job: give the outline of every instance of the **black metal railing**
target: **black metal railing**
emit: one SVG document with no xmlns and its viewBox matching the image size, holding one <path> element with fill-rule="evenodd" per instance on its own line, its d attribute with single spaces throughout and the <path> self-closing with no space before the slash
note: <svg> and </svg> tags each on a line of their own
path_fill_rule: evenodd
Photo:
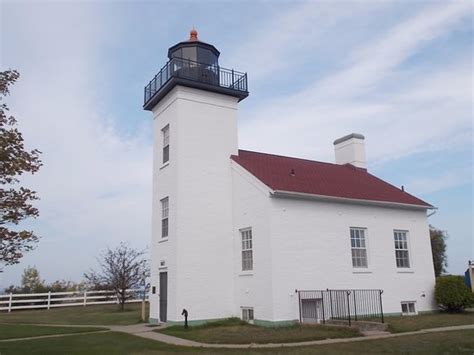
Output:
<svg viewBox="0 0 474 355">
<path fill-rule="evenodd" d="M 334 290 L 329 289 L 325 290 L 298 290 L 300 323 L 324 323 L 328 320 L 347 321 L 350 327 L 352 321 L 366 320 L 384 322 L 382 299 L 383 290 L 377 289 L 370 289 Z"/>
<path fill-rule="evenodd" d="M 181 78 L 202 83 L 243 92 L 248 92 L 247 81 L 247 74 L 236 71 L 232 69 L 226 69 L 214 64 L 213 65 L 201 63 L 186 59 L 175 57 L 168 61 L 163 67 L 145 87 L 144 92 L 144 102 L 145 104 L 173 77 Z"/>
</svg>

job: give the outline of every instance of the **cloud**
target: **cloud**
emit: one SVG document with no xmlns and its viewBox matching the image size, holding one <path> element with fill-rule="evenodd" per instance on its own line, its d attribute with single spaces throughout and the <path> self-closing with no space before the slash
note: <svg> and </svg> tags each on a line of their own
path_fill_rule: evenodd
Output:
<svg viewBox="0 0 474 355">
<path fill-rule="evenodd" d="M 443 172 L 434 176 L 428 176 L 412 178 L 408 179 L 405 186 L 409 191 L 415 191 L 419 194 L 428 194 L 451 188 L 460 186 L 465 184 L 472 183 L 472 175 L 469 168 L 463 167 L 465 168 L 459 168 L 453 171 Z"/>
<path fill-rule="evenodd" d="M 102 46 L 108 41 L 109 32 L 100 9 L 90 5 L 69 7 L 60 5 L 24 4 L 28 6 L 10 7 L 4 25 L 10 29 L 3 45 L 4 63 L 19 70 L 22 76 L 13 89 L 8 102 L 19 122 L 28 147 L 41 149 L 44 165 L 38 174 L 24 179 L 25 183 L 38 191 L 41 200 L 38 204 L 41 214 L 39 219 L 31 224 L 42 238 L 37 249 L 27 255 L 21 265 L 7 268 L 4 276 L 10 281 L 27 263 L 36 264 L 46 279 L 63 278 L 79 279 L 92 263 L 102 247 L 116 245 L 121 241 L 131 241 L 132 245 L 143 249 L 148 244 L 151 212 L 151 177 L 152 155 L 151 140 L 144 127 L 134 135 L 120 135 L 117 118 L 108 113 L 101 90 L 103 77 L 101 65 Z M 62 270 L 58 274 L 58 264 Z"/>
<path fill-rule="evenodd" d="M 346 55 L 349 59 L 345 68 L 330 72 L 322 79 L 314 78 L 314 83 L 289 95 L 275 96 L 251 108 L 252 112 L 244 111 L 252 116 L 240 124 L 240 137 L 243 148 L 301 156 L 321 160 L 333 160 L 332 141 L 339 136 L 355 131 L 366 134 L 369 159 L 369 163 L 387 161 L 423 151 L 442 150 L 452 146 L 469 144 L 472 133 L 471 110 L 472 69 L 470 62 L 458 54 L 428 68 L 419 67 L 409 70 L 403 66 L 404 62 L 414 54 L 422 50 L 429 42 L 451 33 L 468 17 L 470 6 L 469 2 L 451 2 L 453 3 L 431 5 L 393 25 L 381 31 L 377 39 L 354 46 Z M 298 39 L 300 33 L 293 33 L 294 40 Z M 332 46 L 329 39 L 326 46 Z"/>
<path fill-rule="evenodd" d="M 306 2 L 298 2 L 296 6 L 289 6 L 279 7 L 280 11 L 271 11 L 265 21 L 261 21 L 257 27 L 253 26 L 248 29 L 239 30 L 239 37 L 244 39 L 239 46 L 229 46 L 229 50 L 226 54 L 225 58 L 232 58 L 232 63 L 237 64 L 246 70 L 250 71 L 252 85 L 258 86 L 264 84 L 268 79 L 275 80 L 279 76 L 284 76 L 290 73 L 314 56 L 307 53 L 318 53 L 318 48 L 322 48 L 330 35 L 333 47 L 336 43 L 339 35 L 344 36 L 345 28 L 340 28 L 341 24 L 359 16 L 367 16 L 378 11 L 387 5 L 383 2 L 373 2 L 369 7 L 365 1 L 340 2 L 308 1 Z"/>
</svg>

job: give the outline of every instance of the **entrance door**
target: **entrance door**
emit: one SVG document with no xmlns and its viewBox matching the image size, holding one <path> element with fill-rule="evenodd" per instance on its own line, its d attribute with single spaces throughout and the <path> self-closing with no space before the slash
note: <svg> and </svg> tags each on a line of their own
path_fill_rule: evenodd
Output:
<svg viewBox="0 0 474 355">
<path fill-rule="evenodd" d="M 322 318 L 322 299 L 301 299 L 301 315 L 303 323 L 308 323 L 312 324 L 319 323 Z"/>
<path fill-rule="evenodd" d="M 159 297 L 160 303 L 159 301 L 160 311 L 160 321 L 162 322 L 166 322 L 167 320 L 167 280 L 168 280 L 167 276 L 167 272 L 161 272 L 159 275 Z"/>
</svg>

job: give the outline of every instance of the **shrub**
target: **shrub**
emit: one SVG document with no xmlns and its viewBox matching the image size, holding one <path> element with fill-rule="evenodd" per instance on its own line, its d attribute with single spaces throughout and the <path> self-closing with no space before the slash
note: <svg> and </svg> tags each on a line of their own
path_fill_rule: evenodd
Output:
<svg viewBox="0 0 474 355">
<path fill-rule="evenodd" d="M 464 282 L 464 278 L 461 276 L 455 276 L 450 275 L 446 276 L 441 276 L 436 279 L 435 296 L 436 301 L 440 307 L 442 309 L 449 312 L 461 312 L 467 307 L 474 304 L 474 295 Z"/>
</svg>

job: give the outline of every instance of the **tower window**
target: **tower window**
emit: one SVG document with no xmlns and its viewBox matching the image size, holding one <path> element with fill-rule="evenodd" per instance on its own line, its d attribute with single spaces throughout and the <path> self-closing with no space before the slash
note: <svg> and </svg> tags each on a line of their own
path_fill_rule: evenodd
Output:
<svg viewBox="0 0 474 355">
<path fill-rule="evenodd" d="M 242 271 L 249 271 L 253 270 L 253 256 L 252 235 L 252 231 L 250 228 L 248 229 L 241 230 L 242 246 Z"/>
<path fill-rule="evenodd" d="M 162 233 L 162 238 L 164 238 L 168 237 L 169 214 L 169 198 L 167 197 L 161 200 L 162 216 L 162 229 L 161 227 Z"/>
<path fill-rule="evenodd" d="M 162 157 L 163 159 L 163 164 L 169 161 L 169 124 L 162 129 L 163 147 Z"/>
</svg>

